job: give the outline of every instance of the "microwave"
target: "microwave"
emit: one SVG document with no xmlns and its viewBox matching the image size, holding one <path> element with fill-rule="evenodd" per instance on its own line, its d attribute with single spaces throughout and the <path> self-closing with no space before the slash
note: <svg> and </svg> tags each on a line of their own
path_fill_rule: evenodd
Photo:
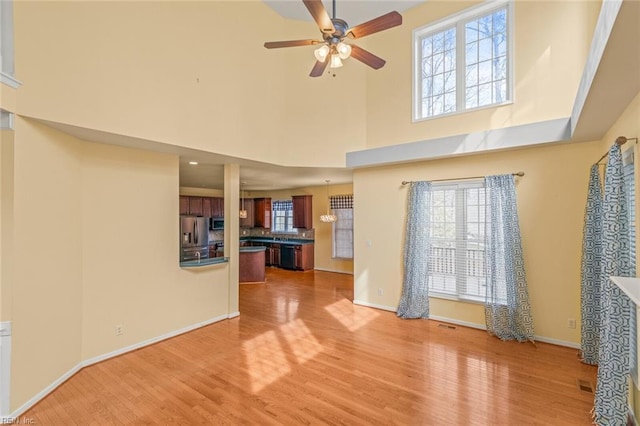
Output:
<svg viewBox="0 0 640 426">
<path fill-rule="evenodd" d="M 224 228 L 224 218 L 210 218 L 210 230 L 223 230 Z"/>
</svg>

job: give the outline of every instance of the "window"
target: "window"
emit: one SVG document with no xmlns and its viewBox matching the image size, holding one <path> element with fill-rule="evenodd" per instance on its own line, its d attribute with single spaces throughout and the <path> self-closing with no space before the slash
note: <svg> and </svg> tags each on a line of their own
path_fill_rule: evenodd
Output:
<svg viewBox="0 0 640 426">
<path fill-rule="evenodd" d="M 18 88 L 21 83 L 14 78 L 14 53 L 13 0 L 0 0 L 0 82 L 14 88 Z"/>
<path fill-rule="evenodd" d="M 632 148 L 623 152 L 623 168 L 624 182 L 627 195 L 627 209 L 629 216 L 630 258 L 632 270 L 636 270 L 636 251 L 635 202 L 635 178 L 634 149 Z M 638 386 L 638 370 L 637 341 L 637 316 L 636 309 L 631 308 L 630 313 L 630 374 L 636 387 Z"/>
<path fill-rule="evenodd" d="M 290 232 L 296 232 L 296 228 L 293 228 L 293 205 L 291 200 L 287 200 L 283 201 L 273 201 L 272 206 L 272 232 L 281 232 L 285 233 Z"/>
<path fill-rule="evenodd" d="M 414 61 L 416 68 L 414 76 L 414 121 L 492 105 L 497 105 L 510 101 L 512 97 L 511 82 L 512 59 L 510 33 L 510 26 L 512 21 L 511 2 L 501 1 L 486 3 L 478 7 L 470 9 L 439 22 L 414 31 Z"/>
<path fill-rule="evenodd" d="M 486 291 L 484 239 L 485 233 L 485 190 L 483 181 L 457 183 L 433 184 L 431 205 L 427 207 L 430 213 L 430 225 L 431 244 L 428 255 L 430 275 L 429 280 L 429 294 L 450 298 L 483 301 Z"/>
<path fill-rule="evenodd" d="M 337 216 L 337 220 L 332 225 L 332 258 L 353 259 L 353 195 L 330 196 L 330 206 L 332 213 Z"/>
</svg>

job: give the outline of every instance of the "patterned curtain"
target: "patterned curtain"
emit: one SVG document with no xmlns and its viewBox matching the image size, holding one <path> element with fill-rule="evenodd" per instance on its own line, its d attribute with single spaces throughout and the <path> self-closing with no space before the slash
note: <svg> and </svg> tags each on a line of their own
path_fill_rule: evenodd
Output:
<svg viewBox="0 0 640 426">
<path fill-rule="evenodd" d="M 626 425 L 628 406 L 629 342 L 629 328 L 632 304 L 628 297 L 608 278 L 612 276 L 635 276 L 635 271 L 630 258 L 630 244 L 627 196 L 624 181 L 621 148 L 615 143 L 609 151 L 605 177 L 603 209 L 601 287 L 601 311 L 600 344 L 598 361 L 599 365 L 595 398 L 594 419 L 597 425 Z"/>
<path fill-rule="evenodd" d="M 275 211 L 289 211 L 293 209 L 293 204 L 292 200 L 274 200 L 272 203 L 272 210 Z"/>
<path fill-rule="evenodd" d="M 488 332 L 503 340 L 534 341 L 534 332 L 524 266 L 515 190 L 515 179 L 513 175 L 485 176 L 486 196 L 486 217 L 491 219 L 486 221 L 485 244 L 485 262 L 487 285 L 485 304 L 485 319 Z"/>
<path fill-rule="evenodd" d="M 602 190 L 598 165 L 594 164 L 591 169 L 587 200 L 584 221 L 581 270 L 581 350 L 583 362 L 597 366 L 600 337 L 600 308 L 601 300 L 600 296 L 602 259 Z"/>
<path fill-rule="evenodd" d="M 353 209 L 353 195 L 351 194 L 349 195 L 335 195 L 329 197 L 330 207 L 332 209 Z"/>
<path fill-rule="evenodd" d="M 413 182 L 411 186 L 408 197 L 408 212 L 407 216 L 404 255 L 404 274 L 402 294 L 396 316 L 403 318 L 429 318 L 428 280 L 429 265 L 428 258 L 430 243 L 430 233 L 429 229 L 430 217 L 429 207 L 431 196 L 431 182 Z"/>
</svg>

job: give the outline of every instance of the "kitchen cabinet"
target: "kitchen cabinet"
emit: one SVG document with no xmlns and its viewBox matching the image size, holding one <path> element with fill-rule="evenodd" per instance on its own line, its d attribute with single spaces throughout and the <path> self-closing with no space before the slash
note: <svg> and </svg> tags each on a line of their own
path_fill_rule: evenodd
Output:
<svg viewBox="0 0 640 426">
<path fill-rule="evenodd" d="M 293 212 L 293 227 L 300 229 L 313 229 L 312 210 L 312 195 L 303 195 L 301 196 L 292 196 Z"/>
<path fill-rule="evenodd" d="M 179 199 L 179 214 L 182 215 L 188 215 L 189 213 L 189 197 L 187 196 L 180 196 Z"/>
<path fill-rule="evenodd" d="M 210 200 L 211 207 L 210 208 L 210 217 L 219 218 L 224 218 L 224 198 L 218 197 L 211 197 Z"/>
<path fill-rule="evenodd" d="M 270 244 L 265 244 L 268 246 L 266 254 L 265 263 L 266 266 L 280 266 L 280 244 L 272 243 Z"/>
<path fill-rule="evenodd" d="M 189 197 L 189 214 L 192 215 L 199 216 L 203 216 L 203 198 L 201 197 L 195 197 L 191 196 L 193 197 Z"/>
<path fill-rule="evenodd" d="M 224 218 L 224 198 L 218 197 L 180 196 L 180 201 L 179 206 L 181 215 L 191 215 L 207 217 Z"/>
<path fill-rule="evenodd" d="M 269 229 L 271 228 L 271 209 L 272 207 L 271 198 L 253 198 L 254 208 L 254 227 Z"/>
<path fill-rule="evenodd" d="M 314 269 L 314 244 L 305 244 L 303 245 L 296 245 L 294 253 L 295 265 L 296 270 L 302 270 L 304 271 Z"/>
<path fill-rule="evenodd" d="M 244 203 L 244 208 L 247 212 L 247 218 L 244 219 L 240 218 L 240 228 L 254 228 L 254 203 L 253 199 L 249 199 L 245 198 L 242 202 L 241 200 L 240 208 L 242 208 L 242 203 Z"/>
</svg>

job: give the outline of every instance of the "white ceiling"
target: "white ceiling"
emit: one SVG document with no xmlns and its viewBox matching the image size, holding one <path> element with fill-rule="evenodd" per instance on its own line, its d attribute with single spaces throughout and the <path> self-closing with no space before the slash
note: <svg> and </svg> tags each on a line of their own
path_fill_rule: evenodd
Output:
<svg viewBox="0 0 640 426">
<path fill-rule="evenodd" d="M 345 20 L 351 28 L 365 22 L 392 11 L 402 12 L 410 8 L 425 2 L 427 0 L 336 0 L 336 17 Z M 301 0 L 263 0 L 266 4 L 279 14 L 285 18 L 291 19 L 313 21 L 311 16 Z M 332 1 L 322 0 L 329 15 L 333 17 Z"/>
</svg>

